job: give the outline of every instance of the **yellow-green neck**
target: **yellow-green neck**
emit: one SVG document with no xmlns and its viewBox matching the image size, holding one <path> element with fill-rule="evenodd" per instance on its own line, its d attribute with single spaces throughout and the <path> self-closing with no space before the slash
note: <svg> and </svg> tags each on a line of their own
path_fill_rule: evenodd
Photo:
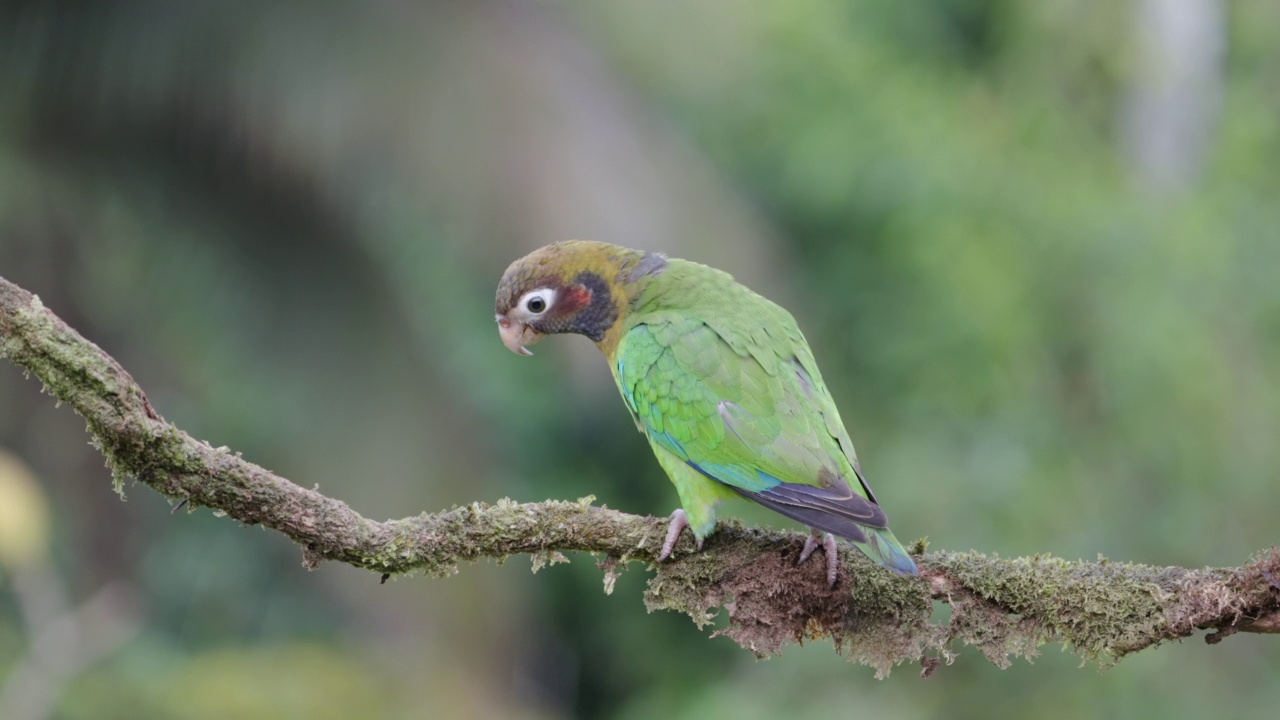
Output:
<svg viewBox="0 0 1280 720">
<path fill-rule="evenodd" d="M 572 277 L 584 272 L 595 274 L 603 280 L 617 309 L 617 318 L 596 344 L 610 363 L 614 361 L 618 345 L 627 325 L 627 318 L 631 302 L 651 275 L 661 270 L 666 261 L 661 255 L 600 242 L 572 240 L 550 245 L 543 249 L 547 254 L 547 260 L 556 264 L 559 273 L 565 277 Z"/>
</svg>

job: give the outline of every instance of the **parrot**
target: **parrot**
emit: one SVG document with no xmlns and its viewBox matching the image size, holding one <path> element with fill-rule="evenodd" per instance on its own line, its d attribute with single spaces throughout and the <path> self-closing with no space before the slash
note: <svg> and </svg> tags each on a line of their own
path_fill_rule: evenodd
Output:
<svg viewBox="0 0 1280 720">
<path fill-rule="evenodd" d="M 668 561 L 683 530 L 692 531 L 698 552 L 714 529 L 719 505 L 732 498 L 752 500 L 811 529 L 796 564 L 805 562 L 820 545 L 825 553 L 827 586 L 835 586 L 838 566 L 836 536 L 843 538 L 879 565 L 901 575 L 918 575 L 914 561 L 888 528 L 888 521 L 865 478 L 850 439 L 805 338 L 790 312 L 735 281 L 730 274 L 699 263 L 595 241 L 570 240 L 549 244 L 513 262 L 504 273 L 496 291 L 495 316 L 503 344 L 517 355 L 533 355 L 526 347 L 551 334 L 583 334 L 601 349 L 627 408 L 677 492 L 681 506 L 672 513 L 657 562 Z"/>
</svg>

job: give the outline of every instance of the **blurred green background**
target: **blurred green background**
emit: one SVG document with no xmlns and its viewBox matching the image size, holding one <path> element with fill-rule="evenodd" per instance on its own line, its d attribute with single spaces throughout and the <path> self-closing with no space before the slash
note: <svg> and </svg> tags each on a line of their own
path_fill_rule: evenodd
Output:
<svg viewBox="0 0 1280 720">
<path fill-rule="evenodd" d="M 544 343 L 531 361 L 505 351 L 492 325 L 492 291 L 507 262 L 541 244 L 574 236 L 660 250 L 720 267 L 791 309 L 805 328 L 875 488 L 904 540 L 928 535 L 936 548 L 1187 565 L 1237 565 L 1277 541 L 1280 453 L 1280 11 L 1271 0 L 978 0 L 795 2 L 568 1 L 180 3 L 138 0 L 90 5 L 12 0 L 0 7 L 0 275 L 21 284 L 128 367 L 169 421 L 380 519 L 480 500 L 595 497 L 627 512 L 667 514 L 677 498 L 624 411 L 597 351 L 580 337 Z M 608 597 L 589 557 L 531 575 L 523 559 L 465 567 L 451 580 L 403 578 L 380 587 L 375 575 L 331 564 L 306 573 L 299 550 L 278 535 L 199 512 L 171 514 L 163 497 L 136 485 L 120 503 L 78 417 L 0 363 L 0 716 L 70 718 L 492 718 L 1145 717 L 1268 716 L 1280 705 L 1280 642 L 1240 635 L 1212 648 L 1195 639 L 1138 654 L 1103 674 L 1057 649 L 1001 672 L 970 650 L 926 682 L 909 666 L 879 682 L 817 643 L 764 662 L 674 615 L 646 615 L 640 598 L 645 571 L 633 566 Z"/>
</svg>

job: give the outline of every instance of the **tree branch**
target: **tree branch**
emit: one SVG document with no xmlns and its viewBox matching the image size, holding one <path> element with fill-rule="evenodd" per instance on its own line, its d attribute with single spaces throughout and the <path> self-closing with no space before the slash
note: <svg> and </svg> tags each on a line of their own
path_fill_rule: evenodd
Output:
<svg viewBox="0 0 1280 720">
<path fill-rule="evenodd" d="M 880 570 L 856 552 L 843 552 L 841 580 L 828 590 L 821 563 L 795 566 L 804 535 L 723 522 L 700 554 L 685 539 L 675 561 L 659 564 L 644 596 L 648 608 L 684 611 L 702 628 L 723 612 L 729 621 L 720 631 L 761 657 L 776 653 L 789 643 L 829 637 L 847 658 L 875 666 L 880 674 L 902 661 L 920 661 L 926 675 L 953 658 L 957 645 L 974 645 L 993 663 L 1007 667 L 1010 656 L 1032 656 L 1044 642 L 1060 642 L 1087 657 L 1107 664 L 1133 652 L 1212 628 L 1205 640 L 1214 643 L 1238 631 L 1280 633 L 1280 553 L 1271 548 L 1243 567 L 1199 570 L 1120 563 L 1067 561 L 1047 556 L 1007 559 L 974 553 L 924 552 L 923 541 L 914 548 L 922 578 L 906 578 Z M 159 417 L 136 382 L 116 361 L 65 324 L 33 295 L 0 277 L 0 354 L 42 381 L 46 390 L 84 417 L 95 446 L 104 454 L 119 491 L 126 475 L 171 498 L 220 511 L 244 523 L 264 525 L 302 545 L 307 568 L 332 559 L 386 575 L 418 571 L 435 577 L 454 573 L 459 562 L 531 553 L 535 568 L 566 560 L 560 551 L 584 551 L 600 555 L 607 593 L 620 570 L 635 560 L 652 565 L 665 530 L 666 519 L 635 516 L 591 505 L 592 497 L 573 502 L 473 504 L 443 512 L 381 522 L 362 517 L 344 503 L 295 484 L 228 451 L 196 440 Z M 952 606 L 946 621 L 930 621 L 935 599 Z"/>
</svg>

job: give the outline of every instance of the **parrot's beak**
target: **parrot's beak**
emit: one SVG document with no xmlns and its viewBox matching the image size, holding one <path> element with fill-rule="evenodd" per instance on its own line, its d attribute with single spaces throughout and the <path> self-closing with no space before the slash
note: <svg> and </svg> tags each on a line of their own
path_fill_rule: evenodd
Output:
<svg viewBox="0 0 1280 720">
<path fill-rule="evenodd" d="M 502 315 L 497 315 L 496 319 L 499 326 L 500 337 L 507 348 L 518 355 L 530 356 L 534 354 L 524 346 L 536 343 L 543 337 L 538 331 L 522 323 L 514 321 Z"/>
</svg>

